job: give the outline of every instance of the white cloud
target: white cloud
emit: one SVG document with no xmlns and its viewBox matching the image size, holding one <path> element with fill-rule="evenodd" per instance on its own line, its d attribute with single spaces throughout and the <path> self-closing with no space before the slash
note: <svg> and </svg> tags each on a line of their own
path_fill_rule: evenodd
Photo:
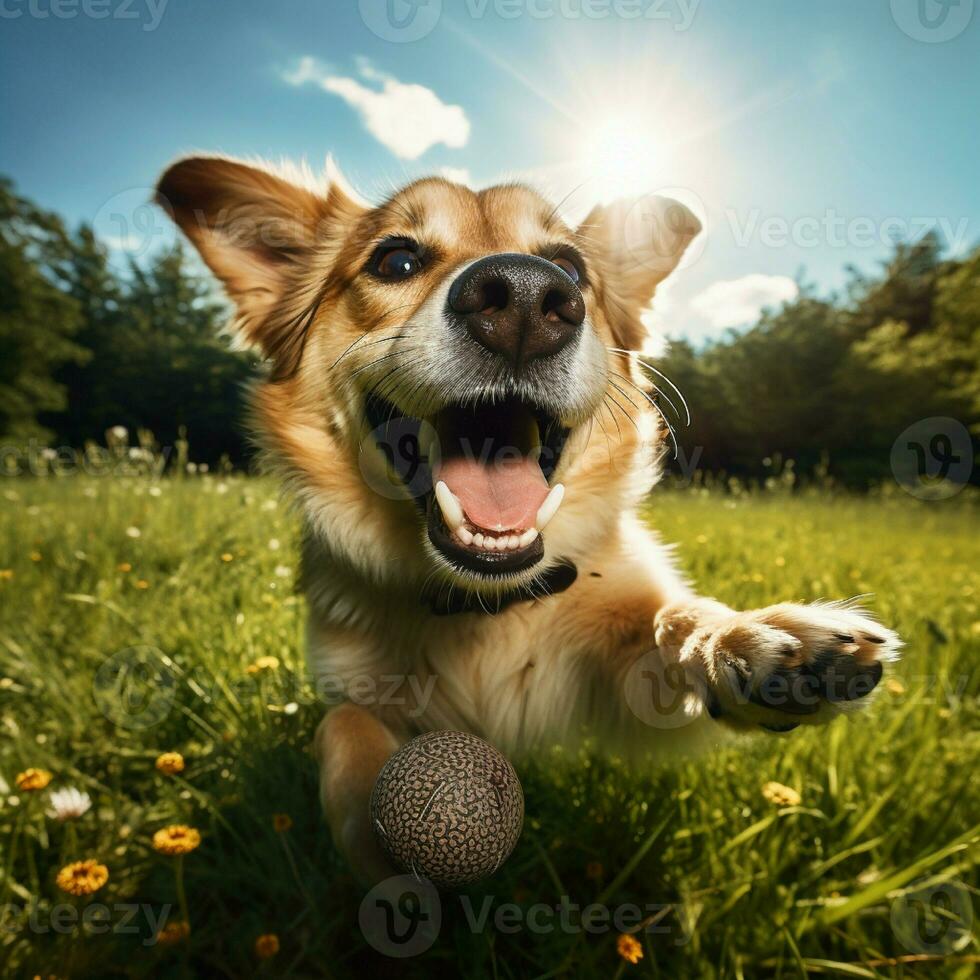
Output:
<svg viewBox="0 0 980 980">
<path fill-rule="evenodd" d="M 329 77 L 330 73 L 318 60 L 311 56 L 303 56 L 297 62 L 294 68 L 282 72 L 282 79 L 288 84 L 296 87 L 312 82 L 322 85 L 325 79 Z"/>
<path fill-rule="evenodd" d="M 468 169 L 448 166 L 439 167 L 439 175 L 450 181 L 467 186 L 471 186 L 471 176 Z"/>
<path fill-rule="evenodd" d="M 462 107 L 446 104 L 430 89 L 418 84 L 409 84 L 377 71 L 364 58 L 358 61 L 359 75 L 369 86 L 354 78 L 333 74 L 310 56 L 303 56 L 294 67 L 282 74 L 283 81 L 295 86 L 311 83 L 341 98 L 358 112 L 365 127 L 375 138 L 401 159 L 415 160 L 439 142 L 453 149 L 466 145 L 471 126 Z"/>
<path fill-rule="evenodd" d="M 773 307 L 798 296 L 798 286 L 790 277 L 759 274 L 751 274 L 734 280 L 724 280 L 714 283 L 690 300 L 691 309 L 705 318 L 715 328 L 735 327 L 755 323 L 764 307 Z"/>
</svg>

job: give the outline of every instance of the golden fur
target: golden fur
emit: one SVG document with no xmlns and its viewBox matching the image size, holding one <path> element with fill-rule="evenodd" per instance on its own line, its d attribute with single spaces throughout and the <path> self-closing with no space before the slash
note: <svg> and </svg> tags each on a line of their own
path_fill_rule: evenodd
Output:
<svg viewBox="0 0 980 980">
<path fill-rule="evenodd" d="M 589 735 L 616 752 L 668 756 L 716 740 L 723 731 L 826 721 L 852 702 L 824 700 L 807 712 L 747 698 L 741 679 L 754 685 L 826 662 L 872 665 L 898 648 L 897 638 L 859 610 L 842 605 L 782 605 L 743 614 L 697 595 L 676 571 L 669 552 L 636 517 L 636 507 L 655 480 L 666 431 L 633 354 L 644 338 L 640 315 L 699 228 L 693 216 L 674 202 L 654 202 L 674 215 L 648 253 L 626 244 L 623 230 L 630 202 L 596 208 L 578 229 L 569 228 L 545 200 L 523 185 L 495 187 L 478 193 L 441 179 L 418 180 L 375 208 L 356 199 L 336 173 L 322 190 L 306 176 L 215 157 L 194 157 L 174 163 L 160 181 L 159 198 L 223 282 L 236 305 L 238 332 L 265 353 L 270 369 L 255 391 L 252 420 L 259 442 L 301 504 L 305 527 L 304 580 L 309 606 L 309 659 L 317 681 L 347 692 L 347 700 L 328 714 L 317 735 L 324 803 L 336 841 L 366 880 L 389 872 L 367 825 L 367 800 L 379 767 L 398 744 L 423 729 L 450 728 L 476 732 L 512 754 Z M 584 292 L 600 397 L 584 386 L 578 403 L 569 395 L 572 435 L 558 467 L 567 497 L 545 534 L 544 568 L 566 559 L 579 568 L 575 585 L 559 595 L 511 604 L 502 613 L 435 616 L 420 600 L 427 590 L 471 590 L 492 607 L 501 585 L 457 578 L 431 548 L 415 505 L 393 485 L 360 410 L 364 392 L 403 366 L 437 357 L 427 324 L 449 280 L 470 261 L 497 252 L 537 253 L 565 244 L 587 257 L 591 274 Z M 393 288 L 361 274 L 374 246 L 385 235 L 407 235 L 430 246 L 433 258 L 421 274 Z M 684 669 L 682 717 L 658 722 L 635 706 L 644 663 Z M 396 396 L 421 416 L 439 394 L 423 384 Z"/>
</svg>

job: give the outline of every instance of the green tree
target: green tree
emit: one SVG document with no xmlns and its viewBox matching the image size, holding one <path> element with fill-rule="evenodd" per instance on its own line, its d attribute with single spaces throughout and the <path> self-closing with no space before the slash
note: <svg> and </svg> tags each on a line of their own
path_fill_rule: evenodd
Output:
<svg viewBox="0 0 980 980">
<path fill-rule="evenodd" d="M 65 288 L 73 246 L 61 220 L 17 195 L 11 182 L 0 177 L 0 436 L 9 441 L 49 440 L 54 433 L 40 421 L 44 413 L 63 412 L 67 404 L 66 387 L 54 377 L 62 365 L 83 363 L 87 353 L 74 339 L 83 321 L 79 304 Z"/>
</svg>

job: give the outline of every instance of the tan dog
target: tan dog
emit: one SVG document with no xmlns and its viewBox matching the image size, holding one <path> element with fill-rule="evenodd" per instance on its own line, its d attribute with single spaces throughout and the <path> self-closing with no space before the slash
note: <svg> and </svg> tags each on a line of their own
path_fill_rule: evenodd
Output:
<svg viewBox="0 0 980 980">
<path fill-rule="evenodd" d="M 842 604 L 780 605 L 744 613 L 697 595 L 675 570 L 669 553 L 636 517 L 636 507 L 654 481 L 667 430 L 634 354 L 645 337 L 639 315 L 701 227 L 684 206 L 661 199 L 641 200 L 650 240 L 626 242 L 630 202 L 594 209 L 581 226 L 571 230 L 539 195 L 523 186 L 499 186 L 477 193 L 439 178 L 415 182 L 376 208 L 359 202 L 334 173 L 322 191 L 307 177 L 218 158 L 195 157 L 176 162 L 159 181 L 159 197 L 223 283 L 237 307 L 239 332 L 264 352 L 271 368 L 254 393 L 254 426 L 259 439 L 301 504 L 305 527 L 303 566 L 309 609 L 309 658 L 321 690 L 345 690 L 348 700 L 328 713 L 316 735 L 323 802 L 336 842 L 367 881 L 390 873 L 369 826 L 368 799 L 381 764 L 400 743 L 422 729 L 449 728 L 477 732 L 510 753 L 590 735 L 619 752 L 667 755 L 716 739 L 723 728 L 782 730 L 826 721 L 871 693 L 899 639 L 859 610 Z"/>
</svg>

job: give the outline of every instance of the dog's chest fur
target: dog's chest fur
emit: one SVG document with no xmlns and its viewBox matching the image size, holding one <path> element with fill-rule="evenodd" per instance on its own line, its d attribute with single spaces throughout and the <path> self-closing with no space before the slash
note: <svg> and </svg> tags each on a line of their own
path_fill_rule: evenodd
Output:
<svg viewBox="0 0 980 980">
<path fill-rule="evenodd" d="M 571 744 L 586 734 L 612 738 L 632 721 L 610 715 L 611 696 L 631 653 L 649 646 L 656 597 L 651 602 L 651 580 L 670 566 L 658 545 L 646 539 L 627 549 L 618 537 L 582 564 L 579 578 L 565 591 L 542 599 L 515 602 L 494 616 L 479 612 L 435 616 L 422 602 L 417 590 L 372 587 L 323 552 L 306 550 L 305 578 L 310 606 L 308 653 L 311 671 L 320 696 L 332 703 L 343 697 L 364 705 L 404 738 L 423 730 L 449 728 L 479 733 L 506 751 L 519 754 L 545 744 Z"/>
</svg>

